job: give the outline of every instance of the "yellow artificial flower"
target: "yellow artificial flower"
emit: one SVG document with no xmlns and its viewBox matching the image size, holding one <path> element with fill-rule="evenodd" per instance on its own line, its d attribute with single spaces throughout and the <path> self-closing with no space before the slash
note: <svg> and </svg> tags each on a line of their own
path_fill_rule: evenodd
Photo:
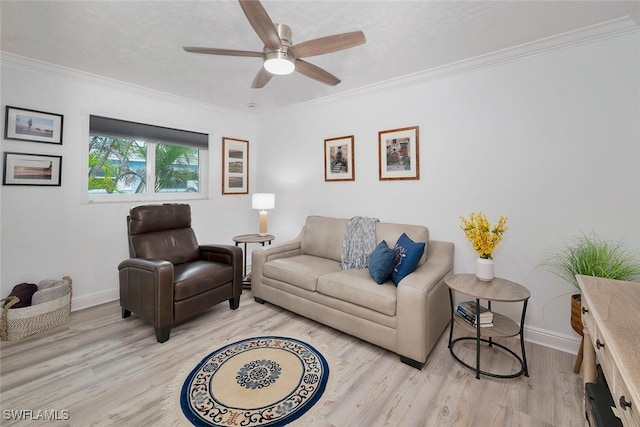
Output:
<svg viewBox="0 0 640 427">
<path fill-rule="evenodd" d="M 508 229 L 506 225 L 507 218 L 501 215 L 496 226 L 492 228 L 486 216 L 481 212 L 476 213 L 471 212 L 468 219 L 460 215 L 462 223 L 461 228 L 471 243 L 474 249 L 482 259 L 492 259 L 492 254 L 495 249 L 502 240 L 504 232 Z"/>
</svg>

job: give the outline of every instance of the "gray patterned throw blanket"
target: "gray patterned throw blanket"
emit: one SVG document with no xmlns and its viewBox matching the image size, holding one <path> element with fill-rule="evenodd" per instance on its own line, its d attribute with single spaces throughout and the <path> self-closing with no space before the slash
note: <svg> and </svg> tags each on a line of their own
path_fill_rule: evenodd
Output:
<svg viewBox="0 0 640 427">
<path fill-rule="evenodd" d="M 368 267 L 369 257 L 376 247 L 375 234 L 375 225 L 379 220 L 376 218 L 371 218 L 358 216 L 350 219 L 346 229 L 342 247 L 340 269 L 358 268 L 361 269 Z"/>
</svg>

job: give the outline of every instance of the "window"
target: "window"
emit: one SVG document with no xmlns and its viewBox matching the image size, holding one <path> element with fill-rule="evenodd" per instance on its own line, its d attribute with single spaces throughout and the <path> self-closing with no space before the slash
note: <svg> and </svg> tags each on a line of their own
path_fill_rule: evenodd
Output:
<svg viewBox="0 0 640 427">
<path fill-rule="evenodd" d="M 88 193 L 91 200 L 104 196 L 109 200 L 120 199 L 132 197 L 137 199 L 154 198 L 172 199 L 186 197 L 191 198 L 203 197 L 204 174 L 208 141 L 207 134 L 155 126 L 90 115 L 88 162 Z M 176 195 L 183 192 L 182 197 Z"/>
</svg>

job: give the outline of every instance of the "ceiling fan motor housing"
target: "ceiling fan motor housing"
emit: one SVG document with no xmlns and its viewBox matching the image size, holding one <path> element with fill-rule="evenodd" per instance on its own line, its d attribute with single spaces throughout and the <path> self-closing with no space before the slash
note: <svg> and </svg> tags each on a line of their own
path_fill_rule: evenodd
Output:
<svg viewBox="0 0 640 427">
<path fill-rule="evenodd" d="M 291 74 L 295 69 L 295 56 L 287 50 L 292 44 L 292 32 L 290 27 L 284 24 L 274 23 L 274 25 L 281 40 L 282 46 L 280 49 L 270 49 L 266 47 L 264 49 L 264 68 L 272 74 L 281 75 Z"/>
<path fill-rule="evenodd" d="M 279 23 L 274 23 L 277 33 L 281 40 L 283 46 L 290 47 L 292 44 L 292 30 L 288 25 Z"/>
</svg>

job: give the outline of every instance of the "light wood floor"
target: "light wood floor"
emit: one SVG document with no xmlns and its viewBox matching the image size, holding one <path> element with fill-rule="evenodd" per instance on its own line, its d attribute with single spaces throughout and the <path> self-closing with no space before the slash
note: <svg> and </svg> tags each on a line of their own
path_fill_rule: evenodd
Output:
<svg viewBox="0 0 640 427">
<path fill-rule="evenodd" d="M 502 380 L 483 377 L 478 381 L 474 374 L 457 363 L 448 351 L 446 332 L 421 371 L 402 364 L 394 354 L 268 304 L 261 305 L 254 302 L 250 291 L 244 291 L 239 310 L 231 311 L 226 303 L 174 328 L 167 343 L 157 344 L 152 326 L 134 316 L 122 320 L 118 301 L 72 313 L 71 321 L 62 326 L 19 341 L 1 343 L 0 388 L 1 405 L 0 426 L 56 425 L 89 426 L 169 426 L 169 417 L 163 405 L 167 391 L 176 382 L 177 372 L 197 356 L 202 357 L 234 339 L 260 335 L 280 335 L 301 338 L 330 352 L 329 358 L 339 362 L 339 369 L 333 369 L 336 398 L 328 413 L 320 419 L 308 420 L 309 425 L 325 426 L 509 426 L 583 426 L 582 387 L 581 376 L 572 373 L 575 356 L 530 343 L 526 344 L 530 377 Z M 69 410 L 69 420 L 53 422 L 8 420 L 6 410 Z M 516 367 L 504 353 L 487 348 L 484 369 L 504 372 Z M 460 342 L 460 353 L 472 357 L 471 349 Z M 517 349 L 515 338 L 500 342 Z"/>
</svg>

